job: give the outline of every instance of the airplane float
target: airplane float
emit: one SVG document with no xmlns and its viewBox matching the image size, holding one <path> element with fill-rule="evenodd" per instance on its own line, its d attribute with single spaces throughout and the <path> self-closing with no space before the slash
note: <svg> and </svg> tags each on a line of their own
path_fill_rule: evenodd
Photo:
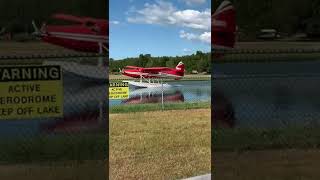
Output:
<svg viewBox="0 0 320 180">
<path fill-rule="evenodd" d="M 79 17 L 71 15 L 65 14 L 56 14 L 52 15 L 53 20 L 54 19 L 67 21 L 72 23 L 69 25 L 48 25 L 44 22 L 39 30 L 34 21 L 32 23 L 35 30 L 34 35 L 40 38 L 44 42 L 63 47 L 69 49 L 82 52 L 99 53 L 101 56 L 108 52 L 109 47 L 108 43 L 109 25 L 107 20 L 103 19 L 99 19 L 88 17 Z M 52 61 L 48 61 L 43 64 L 50 65 L 59 65 L 68 72 L 93 79 L 107 80 L 108 67 L 104 67 L 104 62 L 105 58 L 99 57 L 97 66 L 81 65 L 77 63 L 73 62 Z"/>
<path fill-rule="evenodd" d="M 215 55 L 217 55 L 222 54 L 219 52 L 224 52 L 233 49 L 235 45 L 236 39 L 236 22 L 235 18 L 236 14 L 235 9 L 231 2 L 229 1 L 223 1 L 213 14 L 212 17 L 212 34 L 211 38 L 212 46 L 212 50 Z"/>
<path fill-rule="evenodd" d="M 122 74 L 129 77 L 135 78 L 139 78 L 140 80 L 139 82 L 133 81 L 125 81 L 123 82 L 128 82 L 129 84 L 138 88 L 145 88 L 166 87 L 170 87 L 170 85 L 166 83 L 167 84 L 162 84 L 162 79 L 166 78 L 178 80 L 184 77 L 185 66 L 182 62 L 178 62 L 180 63 L 175 67 L 177 68 L 161 67 L 154 67 L 146 68 L 134 66 L 127 66 L 123 69 L 121 71 Z M 144 79 L 147 82 L 143 82 Z M 157 82 L 154 81 L 156 78 Z M 160 82 L 159 80 L 161 80 L 161 84 Z"/>
<path fill-rule="evenodd" d="M 122 104 L 137 104 L 156 103 L 161 103 L 162 101 L 162 97 L 164 102 L 184 102 L 184 97 L 183 93 L 179 90 L 167 91 L 163 94 L 163 98 L 162 96 L 162 92 L 158 89 L 154 90 L 150 90 L 150 88 L 140 88 L 142 89 L 135 90 L 131 92 L 130 91 L 130 96 L 129 98 L 122 101 Z"/>
</svg>

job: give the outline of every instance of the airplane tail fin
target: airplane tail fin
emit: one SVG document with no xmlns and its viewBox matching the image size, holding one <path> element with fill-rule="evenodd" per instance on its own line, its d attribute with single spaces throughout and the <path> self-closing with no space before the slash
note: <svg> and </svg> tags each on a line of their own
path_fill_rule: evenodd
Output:
<svg viewBox="0 0 320 180">
<path fill-rule="evenodd" d="M 176 67 L 176 69 L 178 72 L 180 76 L 184 76 L 185 68 L 185 67 L 184 63 L 180 61 Z"/>
<path fill-rule="evenodd" d="M 177 66 L 176 65 L 176 70 L 181 71 L 185 72 L 184 71 L 185 66 L 183 62 L 179 62 Z"/>
<path fill-rule="evenodd" d="M 234 48 L 235 43 L 236 39 L 236 18 L 235 9 L 231 2 L 227 0 L 224 0 L 220 5 L 212 16 L 212 37 L 211 41 L 214 49 L 227 49 Z"/>
</svg>

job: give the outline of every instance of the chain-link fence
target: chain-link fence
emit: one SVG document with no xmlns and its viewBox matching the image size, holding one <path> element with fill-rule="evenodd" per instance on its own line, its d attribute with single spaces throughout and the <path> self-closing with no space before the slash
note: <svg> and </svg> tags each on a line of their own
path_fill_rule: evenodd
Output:
<svg viewBox="0 0 320 180">
<path fill-rule="evenodd" d="M 110 82 L 113 84 L 127 82 L 129 87 L 129 96 L 121 99 L 110 99 L 109 105 L 110 109 L 109 119 L 110 123 L 110 179 L 183 179 L 189 177 L 206 174 L 210 172 L 210 116 L 211 94 L 211 75 L 203 74 L 185 74 L 182 79 L 176 80 L 173 78 L 147 78 L 167 72 L 158 72 L 154 71 L 149 73 L 142 78 L 131 78 L 119 73 L 110 75 Z M 154 67 L 150 69 L 167 69 Z M 109 92 L 117 89 L 115 88 L 110 88 Z M 136 73 L 144 73 L 142 70 Z"/>
<path fill-rule="evenodd" d="M 132 84 L 134 83 L 129 83 L 129 97 L 121 99 L 110 99 L 109 106 L 110 104 L 111 111 L 116 112 L 125 111 L 129 109 L 132 111 L 138 111 L 151 109 L 156 110 L 177 109 L 181 109 L 188 108 L 194 106 L 194 108 L 205 107 L 209 108 L 210 104 L 211 96 L 211 82 L 210 75 L 191 75 L 186 77 L 179 80 L 155 79 L 150 79 L 152 80 L 147 79 L 143 80 L 143 83 L 147 83 L 154 87 L 144 88 L 140 88 Z M 128 78 L 122 75 L 113 75 L 109 82 L 135 82 L 140 83 L 140 79 Z"/>
<path fill-rule="evenodd" d="M 216 60 L 213 66 L 212 95 L 212 119 L 214 128 L 212 132 L 213 150 L 220 151 L 233 150 L 267 149 L 290 148 L 311 148 L 318 147 L 319 143 L 319 133 L 317 133 L 319 128 L 319 104 L 320 100 L 318 94 L 320 87 L 320 76 L 319 72 L 320 64 L 318 51 L 307 53 L 299 53 L 288 51 L 282 54 L 255 53 L 249 54 L 226 54 L 226 56 Z"/>
<path fill-rule="evenodd" d="M 88 160 L 98 160 L 103 162 L 107 157 L 108 140 L 107 131 L 107 107 L 108 103 L 107 92 L 107 69 L 106 62 L 106 57 L 95 55 L 78 55 L 74 54 L 64 55 L 18 56 L 6 56 L 0 58 L 1 78 L 6 81 L 1 81 L 1 118 L 0 123 L 1 145 L 0 162 L 12 164 L 12 163 L 59 162 L 79 161 Z M 51 71 L 46 71 L 42 67 L 61 67 L 61 79 L 55 81 L 33 78 L 49 76 Z M 24 114 L 17 117 L 8 116 L 7 110 L 12 109 L 14 113 L 20 107 L 28 107 L 29 111 Z M 106 174 L 105 163 L 102 162 L 100 171 L 101 175 Z M 19 78 L 21 80 L 11 81 L 10 78 Z M 15 88 L 15 91 L 10 92 L 10 88 Z M 10 66 L 12 71 L 7 71 Z M 58 101 L 62 98 L 62 102 Z"/>
</svg>

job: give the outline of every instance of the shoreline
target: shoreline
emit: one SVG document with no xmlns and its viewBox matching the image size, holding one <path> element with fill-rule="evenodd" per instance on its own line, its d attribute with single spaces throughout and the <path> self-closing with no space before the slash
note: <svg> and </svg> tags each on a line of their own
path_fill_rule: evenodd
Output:
<svg viewBox="0 0 320 180">
<path fill-rule="evenodd" d="M 186 75 L 180 80 L 177 81 L 198 81 L 196 80 L 202 81 L 211 80 L 211 75 L 209 74 L 207 75 Z M 135 78 L 129 78 L 125 76 L 117 74 L 118 75 L 113 74 L 109 74 L 109 79 L 110 81 L 114 81 L 131 80 L 138 80 Z M 163 81 L 175 81 L 177 80 L 166 79 Z"/>
<path fill-rule="evenodd" d="M 162 110 L 162 105 L 160 104 L 144 104 L 124 105 L 117 105 L 110 107 L 109 108 L 109 114 L 116 114 L 133 113 L 142 112 L 159 111 L 179 110 L 183 110 L 202 109 L 210 109 L 211 105 L 211 102 L 209 101 L 206 101 L 202 102 L 192 102 L 172 103 L 165 103 L 164 105 L 164 109 Z"/>
</svg>

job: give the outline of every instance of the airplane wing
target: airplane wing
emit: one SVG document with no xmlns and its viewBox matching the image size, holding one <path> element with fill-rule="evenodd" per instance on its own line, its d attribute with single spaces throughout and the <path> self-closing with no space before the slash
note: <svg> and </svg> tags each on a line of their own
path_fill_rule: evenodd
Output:
<svg viewBox="0 0 320 180">
<path fill-rule="evenodd" d="M 159 72 L 164 70 L 168 70 L 171 68 L 163 67 L 153 67 L 149 68 L 143 68 L 143 72 L 155 73 L 159 73 Z"/>
<path fill-rule="evenodd" d="M 59 13 L 55 14 L 54 15 L 53 13 L 52 18 L 64 20 L 75 22 L 82 23 L 84 22 L 84 19 L 83 18 L 71 15 Z"/>
<path fill-rule="evenodd" d="M 124 68 L 129 69 L 141 69 L 143 67 L 131 66 L 127 66 Z"/>
</svg>

